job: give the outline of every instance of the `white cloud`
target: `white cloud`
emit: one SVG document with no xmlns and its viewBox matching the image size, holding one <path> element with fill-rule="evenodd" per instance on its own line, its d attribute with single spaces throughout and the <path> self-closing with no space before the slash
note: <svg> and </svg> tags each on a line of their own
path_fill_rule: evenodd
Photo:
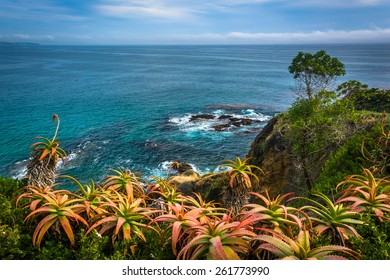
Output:
<svg viewBox="0 0 390 280">
<path fill-rule="evenodd" d="M 124 18 L 143 17 L 147 17 L 164 19 L 175 20 L 180 20 L 187 19 L 192 16 L 196 12 L 193 7 L 188 7 L 188 5 L 176 5 L 176 1 L 165 1 L 145 0 L 141 1 L 137 0 L 113 0 L 109 1 L 104 1 L 99 5 L 94 6 L 98 11 L 104 15 L 108 16 Z"/>
<path fill-rule="evenodd" d="M 381 29 L 380 27 L 375 29 L 357 30 L 348 31 L 342 30 L 313 31 L 311 32 L 297 32 L 275 33 L 256 33 L 236 32 L 232 32 L 224 34 L 213 33 L 209 33 L 194 35 L 186 35 L 181 38 L 185 41 L 196 43 L 237 43 L 241 44 L 250 43 L 256 44 L 271 43 L 372 43 L 390 43 L 390 28 Z"/>
<path fill-rule="evenodd" d="M 321 7 L 325 7 L 346 8 L 356 7 L 369 6 L 376 6 L 386 4 L 390 4 L 390 0 L 350 0 L 346 1 L 334 0 L 297 0 L 289 3 L 290 5 L 295 6 Z"/>
</svg>

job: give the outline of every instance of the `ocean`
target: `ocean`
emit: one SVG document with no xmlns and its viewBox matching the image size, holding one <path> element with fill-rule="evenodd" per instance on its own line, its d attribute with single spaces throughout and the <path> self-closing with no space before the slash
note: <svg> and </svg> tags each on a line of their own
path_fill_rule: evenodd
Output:
<svg viewBox="0 0 390 280">
<path fill-rule="evenodd" d="M 314 52 L 323 49 L 344 63 L 348 74 L 338 79 L 338 83 L 353 79 L 367 84 L 371 87 L 390 88 L 390 44 L 368 45 L 310 45 L 152 46 L 54 46 L 32 45 L 0 45 L 0 176 L 24 177 L 30 153 L 29 147 L 34 141 L 35 136 L 52 137 L 56 126 L 51 121 L 52 114 L 58 114 L 61 121 L 58 137 L 69 156 L 58 167 L 60 173 L 74 176 L 85 184 L 91 179 L 99 182 L 113 169 L 121 168 L 139 172 L 145 178 L 164 175 L 171 161 L 186 161 L 202 174 L 219 170 L 224 160 L 245 156 L 257 134 L 272 116 L 289 108 L 295 98 L 292 89 L 294 81 L 287 68 L 298 51 Z M 251 119 L 251 124 L 218 131 L 214 128 L 221 123 L 226 115 L 239 119 Z M 209 114 L 209 119 L 192 118 L 198 114 Z"/>
</svg>

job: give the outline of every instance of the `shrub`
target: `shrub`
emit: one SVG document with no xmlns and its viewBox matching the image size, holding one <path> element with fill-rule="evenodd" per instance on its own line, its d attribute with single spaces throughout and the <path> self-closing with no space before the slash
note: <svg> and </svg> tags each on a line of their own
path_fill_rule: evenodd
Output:
<svg viewBox="0 0 390 280">
<path fill-rule="evenodd" d="M 357 174 L 361 173 L 361 166 L 369 167 L 369 161 L 362 156 L 361 149 L 361 145 L 365 137 L 374 137 L 379 136 L 380 130 L 379 125 L 375 125 L 370 131 L 366 130 L 354 135 L 350 138 L 338 149 L 330 155 L 324 164 L 320 174 L 314 185 L 313 190 L 319 192 L 330 194 L 335 191 L 336 185 L 343 180 L 348 174 Z M 368 143 L 367 148 L 372 148 Z"/>
</svg>

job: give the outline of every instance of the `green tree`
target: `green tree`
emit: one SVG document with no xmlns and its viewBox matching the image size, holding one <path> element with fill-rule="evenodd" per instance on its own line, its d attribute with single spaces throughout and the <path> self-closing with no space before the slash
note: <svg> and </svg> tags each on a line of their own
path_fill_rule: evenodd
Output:
<svg viewBox="0 0 390 280">
<path fill-rule="evenodd" d="M 306 96 L 311 100 L 316 94 L 325 89 L 333 83 L 338 76 L 345 75 L 346 71 L 343 63 L 340 62 L 337 58 L 333 58 L 327 54 L 323 49 L 314 54 L 303 52 L 299 52 L 297 56 L 293 59 L 291 64 L 288 69 L 296 81 L 297 88 L 296 91 L 298 95 L 302 97 Z"/>
<path fill-rule="evenodd" d="M 297 161 L 297 166 L 302 172 L 307 188 L 311 190 L 313 186 L 314 182 L 312 174 L 316 169 L 315 163 L 326 157 L 331 151 L 343 144 L 353 131 L 351 126 L 355 119 L 355 114 L 348 100 L 337 100 L 334 92 L 322 91 L 311 99 L 298 98 L 290 109 L 286 114 L 287 136 L 291 143 L 292 152 Z"/>
</svg>

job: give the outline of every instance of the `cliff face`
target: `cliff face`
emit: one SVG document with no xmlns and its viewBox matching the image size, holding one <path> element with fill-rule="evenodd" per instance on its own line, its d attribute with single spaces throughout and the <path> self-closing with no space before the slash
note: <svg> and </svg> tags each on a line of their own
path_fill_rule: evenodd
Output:
<svg viewBox="0 0 390 280">
<path fill-rule="evenodd" d="M 305 173 L 302 165 L 296 156 L 292 153 L 292 145 L 285 135 L 287 130 L 283 115 L 278 115 L 269 121 L 268 123 L 257 136 L 251 146 L 250 150 L 247 155 L 250 159 L 251 164 L 258 166 L 264 171 L 264 174 L 255 173 L 259 176 L 259 183 L 254 182 L 254 191 L 262 192 L 267 188 L 272 196 L 289 192 L 293 192 L 297 194 L 303 194 L 308 191 L 306 180 L 308 176 L 314 183 L 318 179 L 324 165 L 330 154 L 342 146 L 351 136 L 364 130 L 370 130 L 377 121 L 375 117 L 364 116 L 358 123 L 352 123 L 344 129 L 345 136 L 343 141 L 331 143 L 325 148 L 323 152 L 309 161 L 309 167 Z"/>
<path fill-rule="evenodd" d="M 258 174 L 259 180 L 258 184 L 255 183 L 255 190 L 260 191 L 265 189 L 269 190 L 271 195 L 275 195 L 280 193 L 284 193 L 292 189 L 298 173 L 294 165 L 291 155 L 291 149 L 290 144 L 283 135 L 282 121 L 282 117 L 278 116 L 270 120 L 268 123 L 257 136 L 252 144 L 247 156 L 250 157 L 251 164 L 261 167 L 265 174 Z"/>
</svg>

